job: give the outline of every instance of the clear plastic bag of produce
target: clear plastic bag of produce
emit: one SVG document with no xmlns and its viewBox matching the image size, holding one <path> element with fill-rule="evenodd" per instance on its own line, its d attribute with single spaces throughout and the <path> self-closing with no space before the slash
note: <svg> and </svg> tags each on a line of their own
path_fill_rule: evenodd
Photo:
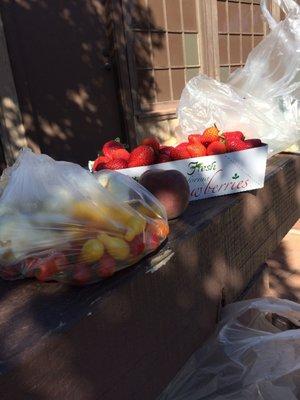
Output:
<svg viewBox="0 0 300 400">
<path fill-rule="evenodd" d="M 189 81 L 182 93 L 179 105 L 178 112 L 180 127 L 179 139 L 186 139 L 188 132 L 202 131 L 215 123 L 223 131 L 242 131 L 249 138 L 259 138 L 268 145 L 270 155 L 282 151 L 300 139 L 300 7 L 294 0 L 275 0 L 286 14 L 286 18 L 278 23 L 272 18 L 266 7 L 267 1 L 261 0 L 262 11 L 270 25 L 271 31 L 260 44 L 251 51 L 244 67 L 235 71 L 229 78 L 228 83 L 222 83 L 202 75 L 196 77 Z"/>
<path fill-rule="evenodd" d="M 300 398 L 300 305 L 288 300 L 265 298 L 234 303 L 225 307 L 223 316 L 214 335 L 198 350 L 194 353 L 187 363 L 165 390 L 158 400 L 259 400 L 295 400 Z"/>
<path fill-rule="evenodd" d="M 20 154 L 15 164 L 10 170 L 9 179 L 0 198 L 0 276 L 5 279 L 19 279 L 29 277 L 35 277 L 42 281 L 53 280 L 76 284 L 91 283 L 111 276 L 117 271 L 134 264 L 147 254 L 158 248 L 168 235 L 168 226 L 165 210 L 152 194 L 132 179 L 113 171 L 99 173 L 93 175 L 78 165 L 68 162 L 56 161 L 45 155 L 36 155 L 26 148 Z"/>
</svg>

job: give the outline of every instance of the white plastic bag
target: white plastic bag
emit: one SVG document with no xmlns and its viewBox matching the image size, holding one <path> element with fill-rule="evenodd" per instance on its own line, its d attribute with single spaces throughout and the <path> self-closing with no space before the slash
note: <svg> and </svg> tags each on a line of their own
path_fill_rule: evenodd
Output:
<svg viewBox="0 0 300 400">
<path fill-rule="evenodd" d="M 247 59 L 245 66 L 233 72 L 227 82 L 243 95 L 251 95 L 267 101 L 280 98 L 289 100 L 296 97 L 294 95 L 298 90 L 298 95 L 297 100 L 300 101 L 299 93 L 300 85 L 300 7 L 292 0 L 276 0 L 275 2 L 282 7 L 283 11 L 287 14 L 285 19 L 277 23 L 267 9 L 267 0 L 262 0 L 261 5 L 262 11 L 269 25 L 271 31 L 260 44 L 251 51 Z"/>
<path fill-rule="evenodd" d="M 6 183 L 0 198 L 0 277 L 7 279 L 21 279 L 34 276 L 41 281 L 54 280 L 79 285 L 91 283 L 112 276 L 115 272 L 132 265 L 140 260 L 146 255 L 157 249 L 169 232 L 165 209 L 154 196 L 134 180 L 115 171 L 102 171 L 93 175 L 78 165 L 68 162 L 56 161 L 46 155 L 38 155 L 24 148 L 13 166 L 4 175 Z"/>
<path fill-rule="evenodd" d="M 278 23 L 272 18 L 266 7 L 266 0 L 261 1 L 262 10 L 272 30 L 262 42 L 251 51 L 244 67 L 235 71 L 230 77 L 226 84 L 218 82 L 203 75 L 193 78 L 184 89 L 179 103 L 178 114 L 181 130 L 180 139 L 186 139 L 188 132 L 201 131 L 215 123 L 223 131 L 239 130 L 244 132 L 248 138 L 259 138 L 269 145 L 269 151 L 271 155 L 283 150 L 300 139 L 300 7 L 292 0 L 275 0 L 287 14 L 286 18 Z"/>
<path fill-rule="evenodd" d="M 223 317 L 214 336 L 201 348 L 195 353 L 162 394 L 158 400 L 274 400 L 295 400 L 300 398 L 300 328 L 300 305 L 287 300 L 262 298 L 234 303 L 225 308 Z M 288 326 L 294 329 L 283 330 L 278 329 L 279 324 Z M 275 318 L 278 322 L 274 326 L 271 320 Z"/>
</svg>

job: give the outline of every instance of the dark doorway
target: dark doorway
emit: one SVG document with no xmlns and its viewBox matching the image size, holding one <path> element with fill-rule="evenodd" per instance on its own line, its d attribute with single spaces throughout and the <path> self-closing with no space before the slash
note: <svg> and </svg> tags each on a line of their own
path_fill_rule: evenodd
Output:
<svg viewBox="0 0 300 400">
<path fill-rule="evenodd" d="M 23 120 L 29 145 L 37 150 L 59 159 L 74 161 L 86 166 L 88 159 L 93 159 L 104 142 L 117 136 L 126 141 L 122 127 L 114 68 L 114 63 L 110 56 L 112 46 L 108 37 L 106 5 L 107 1 L 77 0 L 70 1 L 50 0 L 23 1 L 10 0 L 1 2 L 1 10 L 9 53 Z"/>
</svg>

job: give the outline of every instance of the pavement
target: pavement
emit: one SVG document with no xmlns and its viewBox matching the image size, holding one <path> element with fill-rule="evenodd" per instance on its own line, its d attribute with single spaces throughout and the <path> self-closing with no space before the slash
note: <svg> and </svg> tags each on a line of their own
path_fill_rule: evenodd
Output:
<svg viewBox="0 0 300 400">
<path fill-rule="evenodd" d="M 300 218 L 297 223 L 293 227 L 284 238 L 276 250 L 267 261 L 269 269 L 269 296 L 288 299 L 293 301 L 300 302 Z"/>
</svg>

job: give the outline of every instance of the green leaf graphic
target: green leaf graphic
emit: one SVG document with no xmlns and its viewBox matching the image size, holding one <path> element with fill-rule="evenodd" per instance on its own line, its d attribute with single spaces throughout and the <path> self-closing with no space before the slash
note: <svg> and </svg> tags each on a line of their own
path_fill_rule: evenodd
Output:
<svg viewBox="0 0 300 400">
<path fill-rule="evenodd" d="M 232 179 L 236 180 L 237 178 L 238 180 L 239 176 L 236 172 L 232 177 Z"/>
</svg>

